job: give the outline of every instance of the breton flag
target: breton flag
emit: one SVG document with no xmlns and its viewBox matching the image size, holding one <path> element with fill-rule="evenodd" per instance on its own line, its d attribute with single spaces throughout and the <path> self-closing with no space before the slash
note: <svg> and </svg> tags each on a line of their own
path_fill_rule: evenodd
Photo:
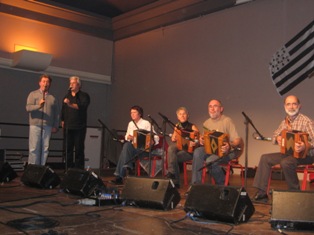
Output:
<svg viewBox="0 0 314 235">
<path fill-rule="evenodd" d="M 283 95 L 289 91 L 308 77 L 310 77 L 314 70 L 314 21 L 313 21 L 308 25 L 300 32 L 295 36 L 273 55 L 269 68 L 273 82 L 279 94 Z"/>
</svg>

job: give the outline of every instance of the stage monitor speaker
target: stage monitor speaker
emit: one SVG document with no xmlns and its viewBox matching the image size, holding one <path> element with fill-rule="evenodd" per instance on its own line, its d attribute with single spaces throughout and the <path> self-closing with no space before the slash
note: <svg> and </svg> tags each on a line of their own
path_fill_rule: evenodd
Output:
<svg viewBox="0 0 314 235">
<path fill-rule="evenodd" d="M 8 162 L 0 162 L 0 183 L 8 182 L 16 178 L 17 176 L 17 174 L 13 169 Z"/>
<path fill-rule="evenodd" d="M 191 188 L 186 201 L 184 208 L 185 211 L 191 213 L 196 217 L 199 217 L 211 220 L 221 221 L 236 224 L 248 221 L 255 211 L 255 209 L 247 193 L 244 188 L 240 187 L 231 187 L 215 185 L 195 184 Z"/>
<path fill-rule="evenodd" d="M 61 188 L 67 193 L 69 193 L 77 195 L 84 197 L 88 197 L 91 195 L 98 189 L 104 188 L 105 186 L 104 184 L 98 175 L 91 171 L 88 171 L 74 168 L 70 168 L 66 173 L 60 185 L 60 189 Z"/>
<path fill-rule="evenodd" d="M 138 177 L 128 177 L 124 186 L 121 197 L 122 201 L 125 201 L 127 205 L 131 205 L 155 209 L 168 210 L 175 208 L 181 199 L 180 195 L 175 186 L 172 180 L 166 179 L 148 178 Z"/>
<path fill-rule="evenodd" d="M 270 222 L 272 227 L 276 229 L 306 230 L 314 230 L 314 215 L 313 211 L 314 199 L 314 191 L 276 191 L 274 190 L 272 194 L 272 202 L 271 217 Z"/>
<path fill-rule="evenodd" d="M 29 164 L 25 170 L 23 176 L 22 174 L 21 181 L 27 186 L 40 188 L 51 189 L 59 185 L 61 180 L 60 179 L 58 175 L 50 168 L 46 166 L 31 164 Z"/>
</svg>

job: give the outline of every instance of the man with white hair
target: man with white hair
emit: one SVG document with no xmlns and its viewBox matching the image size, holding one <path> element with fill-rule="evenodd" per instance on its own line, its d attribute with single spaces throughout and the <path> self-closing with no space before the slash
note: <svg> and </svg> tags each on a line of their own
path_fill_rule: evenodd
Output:
<svg viewBox="0 0 314 235">
<path fill-rule="evenodd" d="M 68 79 L 70 84 L 68 92 L 63 99 L 63 103 L 61 115 L 61 124 L 64 131 L 64 142 L 66 157 L 66 168 L 74 168 L 85 169 L 85 141 L 87 122 L 87 110 L 90 103 L 90 96 L 85 92 L 81 91 L 81 83 L 79 77 L 73 76 Z"/>
</svg>

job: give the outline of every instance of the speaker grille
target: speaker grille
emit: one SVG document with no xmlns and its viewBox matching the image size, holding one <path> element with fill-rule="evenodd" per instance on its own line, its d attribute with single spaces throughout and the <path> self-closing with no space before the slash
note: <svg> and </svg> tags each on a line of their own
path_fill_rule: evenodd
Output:
<svg viewBox="0 0 314 235">
<path fill-rule="evenodd" d="M 28 165 L 21 179 L 21 180 L 25 185 L 33 187 L 44 188 L 50 189 L 55 187 L 59 185 L 61 180 L 60 179 L 58 175 L 50 168 L 45 166 L 30 164 L 32 165 Z"/>
<path fill-rule="evenodd" d="M 314 230 L 314 214 L 312 210 L 313 206 L 314 196 L 314 192 L 306 191 L 273 191 L 272 202 L 272 206 L 271 217 L 270 222 L 272 227 L 278 229 L 278 228 L 307 230 Z"/>
<path fill-rule="evenodd" d="M 186 201 L 184 210 L 187 212 L 193 212 L 195 216 L 202 217 L 207 219 L 228 222 L 237 224 L 239 223 L 248 221 L 253 214 L 255 209 L 244 188 L 238 187 L 232 187 L 198 184 L 200 185 L 193 185 Z"/>
<path fill-rule="evenodd" d="M 150 178 L 136 177 L 128 177 L 127 179 L 121 195 L 122 200 L 125 200 L 126 204 L 155 209 L 168 210 L 175 208 L 181 199 L 180 195 L 176 188 L 171 180 L 165 179 Z"/>
<path fill-rule="evenodd" d="M 70 168 L 66 173 L 61 183 L 60 188 L 62 188 L 65 192 L 70 193 L 84 197 L 87 197 L 94 193 L 97 188 L 105 187 L 102 181 L 94 172 L 78 169 Z"/>
<path fill-rule="evenodd" d="M 13 169 L 8 162 L 2 163 L 1 161 L 0 163 L 0 183 L 7 182 L 11 181 L 12 180 L 17 177 L 17 175 L 15 171 Z"/>
</svg>

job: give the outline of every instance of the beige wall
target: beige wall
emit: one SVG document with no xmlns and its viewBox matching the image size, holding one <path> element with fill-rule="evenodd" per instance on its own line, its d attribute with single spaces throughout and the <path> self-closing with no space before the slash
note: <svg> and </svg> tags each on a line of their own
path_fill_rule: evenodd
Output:
<svg viewBox="0 0 314 235">
<path fill-rule="evenodd" d="M 64 28 L 34 21 L 23 18 L 0 13 L 0 26 L 2 34 L 0 38 L 0 57 L 10 59 L 12 51 L 14 53 L 14 45 L 18 44 L 35 48 L 41 52 L 52 54 L 53 57 L 51 65 L 53 66 L 81 71 L 111 76 L 112 70 L 112 58 L 113 42 L 108 40 L 80 33 Z"/>
<path fill-rule="evenodd" d="M 98 125 L 98 118 L 103 119 L 109 128 L 125 129 L 129 119 L 129 107 L 135 104 L 143 106 L 146 118 L 148 113 L 161 124 L 162 120 L 158 114 L 160 112 L 176 122 L 175 111 L 178 106 L 186 106 L 190 112 L 190 120 L 202 128 L 203 121 L 208 117 L 207 103 L 212 97 L 221 99 L 225 107 L 225 114 L 233 118 L 242 137 L 245 138 L 245 129 L 243 111 L 248 115 L 263 135 L 269 137 L 284 116 L 282 104 L 283 100 L 277 93 L 268 72 L 268 65 L 272 55 L 285 43 L 313 19 L 314 0 L 256 0 L 252 2 L 174 25 L 156 30 L 116 42 L 112 42 L 58 27 L 22 19 L 4 14 L 0 14 L 0 27 L 2 33 L 0 39 L 0 57 L 9 58 L 15 43 L 36 42 L 34 46 L 42 51 L 55 55 L 51 65 L 72 69 L 107 75 L 112 75 L 112 85 L 108 85 L 90 82 L 83 82 L 83 89 L 90 93 L 92 101 L 88 113 L 88 125 Z M 0 121 L 27 123 L 25 104 L 27 94 L 38 87 L 38 73 L 12 70 L 0 67 L 0 104 L 1 110 Z M 298 95 L 303 103 L 302 112 L 314 118 L 313 99 L 313 78 L 304 81 L 289 93 Z M 249 136 L 248 150 L 249 166 L 257 165 L 261 153 L 278 150 L 277 146 L 273 146 L 269 143 L 257 141 L 252 138 L 253 128 L 249 126 Z M 68 80 L 63 77 L 53 77 L 52 92 L 61 100 L 68 87 Z M 115 59 L 111 65 L 112 54 Z M 21 42 L 21 38 L 29 39 Z M 168 125 L 167 130 L 171 131 Z"/>
<path fill-rule="evenodd" d="M 207 105 L 210 98 L 219 98 L 225 105 L 225 114 L 233 118 L 242 137 L 245 138 L 245 130 L 243 111 L 249 116 L 259 131 L 266 137 L 271 137 L 272 133 L 284 116 L 282 103 L 283 99 L 276 91 L 269 74 L 268 65 L 273 54 L 290 39 L 313 19 L 314 0 L 258 0 L 253 2 L 171 26 L 159 29 L 120 41 L 115 43 L 112 92 L 110 96 L 110 124 L 112 128 L 121 129 L 125 128 L 129 119 L 129 108 L 136 103 L 144 108 L 146 118 L 148 113 L 155 118 L 161 125 L 162 120 L 158 114 L 159 111 L 175 123 L 175 109 L 180 106 L 186 106 L 190 112 L 190 120 L 202 128 L 203 121 L 208 118 Z M 288 93 L 298 95 L 303 103 L 303 112 L 314 118 L 313 99 L 313 79 L 307 79 Z M 249 125 L 249 136 L 248 149 L 249 167 L 257 164 L 261 154 L 266 152 L 277 151 L 278 147 L 266 142 L 257 141 L 252 138 L 253 128 Z M 244 154 L 241 161 L 244 163 Z M 167 130 L 171 131 L 168 125 Z"/>
</svg>

